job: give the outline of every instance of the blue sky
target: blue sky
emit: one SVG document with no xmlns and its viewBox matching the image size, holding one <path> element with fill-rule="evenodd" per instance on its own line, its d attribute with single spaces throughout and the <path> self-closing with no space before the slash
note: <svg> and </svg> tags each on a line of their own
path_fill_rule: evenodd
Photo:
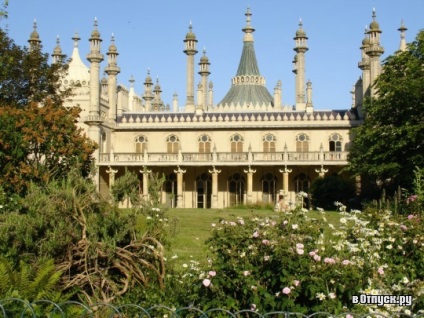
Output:
<svg viewBox="0 0 424 318">
<path fill-rule="evenodd" d="M 56 35 L 60 36 L 62 49 L 66 55 L 71 56 L 73 42 L 71 38 L 76 30 L 80 37 L 80 54 L 84 62 L 89 49 L 88 39 L 93 29 L 93 19 L 97 17 L 102 39 L 102 50 L 105 55 L 110 42 L 111 33 L 115 34 L 115 43 L 120 54 L 118 60 L 121 72 L 118 76 L 118 82 L 128 87 L 130 76 L 134 75 L 136 92 L 142 94 L 146 69 L 150 68 L 152 78 L 159 77 L 164 102 L 172 105 L 172 94 L 177 91 L 180 105 L 185 101 L 186 87 L 186 57 L 183 53 L 184 46 L 183 41 L 191 19 L 198 42 L 198 53 L 196 57 L 196 84 L 200 79 L 197 66 L 204 46 L 210 61 L 211 79 L 214 84 L 215 103 L 219 102 L 230 88 L 230 81 L 236 72 L 242 49 L 242 29 L 245 25 L 245 12 L 248 5 L 252 12 L 252 25 L 255 29 L 255 48 L 261 74 L 266 78 L 268 90 L 272 93 L 278 79 L 283 82 L 283 104 L 294 104 L 294 75 L 292 71 L 294 36 L 301 18 L 308 37 L 309 50 L 306 54 L 306 79 L 310 79 L 313 85 L 313 101 L 316 109 L 345 109 L 351 106 L 351 87 L 361 74 L 356 65 L 360 59 L 360 47 L 364 29 L 372 20 L 372 9 L 376 8 L 378 22 L 382 31 L 382 44 L 385 49 L 383 58 L 398 49 L 400 38 L 398 30 L 402 19 L 408 28 L 406 41 L 412 41 L 423 26 L 424 0 L 395 1 L 391 0 L 310 0 L 296 1 L 274 0 L 156 0 L 152 1 L 138 0 L 111 1 L 107 0 L 9 0 L 9 18 L 1 23 L 2 29 L 7 25 L 10 35 L 18 45 L 26 45 L 35 17 L 45 52 L 51 53 L 55 45 Z M 104 60 L 102 68 L 107 66 Z"/>
</svg>

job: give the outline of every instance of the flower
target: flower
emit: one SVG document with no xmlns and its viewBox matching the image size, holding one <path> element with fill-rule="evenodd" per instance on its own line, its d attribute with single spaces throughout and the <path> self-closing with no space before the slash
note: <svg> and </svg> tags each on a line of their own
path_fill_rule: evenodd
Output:
<svg viewBox="0 0 424 318">
<path fill-rule="evenodd" d="M 320 261 L 321 260 L 321 256 L 317 255 L 314 255 L 313 257 L 315 261 Z"/>
<path fill-rule="evenodd" d="M 299 280 L 294 280 L 294 286 L 297 286 L 295 287 L 299 286 L 300 282 Z"/>
<path fill-rule="evenodd" d="M 342 265 L 348 265 L 352 263 L 351 261 L 347 260 L 343 260 L 342 263 Z"/>
<path fill-rule="evenodd" d="M 383 275 L 384 274 L 384 270 L 383 267 L 379 267 L 377 271 L 380 275 Z"/>
<path fill-rule="evenodd" d="M 304 254 L 304 250 L 302 249 L 296 249 L 296 251 L 299 255 L 303 255 Z"/>
<path fill-rule="evenodd" d="M 182 266 L 185 268 L 189 267 L 188 266 L 185 262 Z"/>
<path fill-rule="evenodd" d="M 289 287 L 285 287 L 284 289 L 283 287 L 282 293 L 287 295 L 288 294 L 292 291 L 291 290 Z"/>
<path fill-rule="evenodd" d="M 336 297 L 335 293 L 329 293 L 328 296 L 330 299 L 335 299 Z"/>
<path fill-rule="evenodd" d="M 264 257 L 264 261 L 268 261 L 270 258 L 270 256 L 266 255 Z"/>
<path fill-rule="evenodd" d="M 346 318 L 354 318 L 352 315 L 348 314 L 347 313 Z"/>
<path fill-rule="evenodd" d="M 310 257 L 311 256 L 315 256 L 316 254 L 316 250 L 309 252 Z"/>
<path fill-rule="evenodd" d="M 209 287 L 211 284 L 211 280 L 207 279 L 204 279 L 202 282 L 202 283 L 205 287 Z"/>
<path fill-rule="evenodd" d="M 409 217 L 408 218 L 409 220 L 414 218 L 415 216 L 411 214 L 407 216 Z"/>
<path fill-rule="evenodd" d="M 331 264 L 335 264 L 335 260 L 332 258 L 325 258 L 324 261 L 324 263 Z"/>
<path fill-rule="evenodd" d="M 212 223 L 211 226 L 214 227 L 217 225 L 214 223 Z"/>
<path fill-rule="evenodd" d="M 293 230 L 298 229 L 298 224 L 293 224 L 292 227 Z"/>
<path fill-rule="evenodd" d="M 245 276 L 249 276 L 250 275 L 250 271 L 243 271 L 243 275 Z"/>
<path fill-rule="evenodd" d="M 264 239 L 263 241 L 262 239 L 262 243 L 265 245 L 268 245 L 269 244 L 269 240 Z"/>
<path fill-rule="evenodd" d="M 297 249 L 303 249 L 304 247 L 305 246 L 301 243 L 297 243 L 296 246 Z"/>
<path fill-rule="evenodd" d="M 322 293 L 317 293 L 316 295 L 316 299 L 317 298 L 322 301 L 323 300 L 327 297 Z"/>
<path fill-rule="evenodd" d="M 216 271 L 210 271 L 209 270 L 208 275 L 212 277 L 216 276 Z"/>
<path fill-rule="evenodd" d="M 251 304 L 250 306 L 250 310 L 253 310 L 251 311 L 255 310 L 257 306 L 255 304 Z"/>
<path fill-rule="evenodd" d="M 255 238 L 259 237 L 259 233 L 260 232 L 256 231 L 253 233 L 253 237 L 255 237 Z"/>
</svg>

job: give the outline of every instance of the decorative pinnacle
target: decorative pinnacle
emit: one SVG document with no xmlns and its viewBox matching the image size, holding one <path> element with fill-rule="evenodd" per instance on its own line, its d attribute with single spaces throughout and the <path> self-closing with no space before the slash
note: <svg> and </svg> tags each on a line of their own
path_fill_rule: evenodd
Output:
<svg viewBox="0 0 424 318">
<path fill-rule="evenodd" d="M 130 84 L 131 82 L 131 87 L 133 87 L 135 80 L 132 74 L 129 80 Z"/>
<path fill-rule="evenodd" d="M 404 24 L 403 18 L 401 21 L 401 25 L 398 30 L 399 31 L 403 33 L 403 32 L 408 30 Z"/>
<path fill-rule="evenodd" d="M 58 46 L 60 46 L 60 39 L 59 35 L 57 35 L 56 40 L 57 47 Z"/>
<path fill-rule="evenodd" d="M 111 42 L 114 43 L 115 39 L 114 34 L 113 32 L 111 35 Z"/>
<path fill-rule="evenodd" d="M 376 16 L 376 10 L 377 9 L 373 8 L 373 12 L 372 17 L 375 22 Z"/>
<path fill-rule="evenodd" d="M 247 10 L 245 14 L 246 18 L 246 22 L 247 26 L 250 26 L 252 13 L 251 14 L 250 8 L 248 5 Z"/>
<path fill-rule="evenodd" d="M 37 23 L 35 17 L 34 19 L 33 26 L 33 30 L 36 31 L 37 29 Z"/>
<path fill-rule="evenodd" d="M 74 36 L 73 35 L 72 40 L 74 40 L 74 47 L 78 47 L 78 42 L 81 38 L 79 36 L 77 31 L 75 31 Z"/>
<path fill-rule="evenodd" d="M 249 7 L 247 7 L 247 10 L 245 14 L 246 18 L 246 26 L 242 30 L 245 34 L 243 41 L 246 42 L 253 42 L 253 37 L 252 33 L 256 30 L 251 26 L 251 18 L 252 14 Z"/>
<path fill-rule="evenodd" d="M 95 17 L 94 20 L 94 25 L 95 29 L 97 29 L 98 23 L 97 17 Z"/>
</svg>

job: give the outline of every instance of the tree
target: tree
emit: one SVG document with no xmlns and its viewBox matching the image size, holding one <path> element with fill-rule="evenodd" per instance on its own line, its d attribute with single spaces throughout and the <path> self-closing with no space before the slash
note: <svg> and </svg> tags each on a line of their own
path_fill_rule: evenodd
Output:
<svg viewBox="0 0 424 318">
<path fill-rule="evenodd" d="M 72 166 L 78 164 L 83 174 L 87 176 L 91 168 L 92 154 L 96 147 L 95 143 L 82 135 L 82 131 L 75 126 L 80 112 L 77 108 L 68 110 L 63 107 L 64 98 L 70 95 L 71 89 L 61 90 L 60 85 L 60 80 L 68 68 L 63 60 L 57 63 L 48 64 L 48 54 L 43 54 L 40 47 L 29 50 L 18 46 L 0 28 L 0 124 L 1 128 L 0 133 L 0 186 L 8 193 L 25 194 L 30 182 L 45 184 L 50 178 L 64 178 Z"/>
<path fill-rule="evenodd" d="M 16 45 L 13 40 L 8 37 L 7 33 L 0 29 L 0 106 L 13 106 L 24 107 L 30 105 L 31 102 L 42 103 L 48 99 L 52 100 L 55 105 L 62 105 L 63 100 L 67 97 L 71 95 L 72 87 L 65 89 L 61 88 L 60 79 L 66 74 L 68 67 L 64 57 L 56 63 L 50 64 L 48 53 L 42 53 L 42 46 L 40 45 L 35 48 L 30 49 Z"/>
<path fill-rule="evenodd" d="M 424 31 L 420 31 L 413 43 L 409 44 L 407 50 L 403 52 L 397 52 L 385 60 L 382 73 L 374 84 L 378 92 L 378 97 L 365 100 L 364 105 L 365 119 L 363 125 L 352 130 L 353 140 L 348 159 L 349 163 L 348 170 L 357 175 L 362 175 L 373 178 L 377 183 L 396 188 L 398 185 L 407 189 L 412 189 L 413 172 L 416 166 L 424 167 L 424 38 Z"/>
<path fill-rule="evenodd" d="M 77 108 L 67 109 L 63 107 L 58 107 L 48 100 L 42 108 L 34 103 L 23 109 L 9 106 L 0 107 L 0 154 L 0 185 L 6 192 L 11 193 L 25 194 L 30 183 L 45 184 L 51 179 L 65 178 L 71 167 L 78 165 L 83 175 L 88 176 L 91 168 L 92 154 L 96 147 L 95 143 L 82 134 L 80 129 L 75 126 L 80 110 Z"/>
<path fill-rule="evenodd" d="M 350 199 L 355 198 L 355 185 L 352 180 L 347 180 L 340 176 L 336 175 L 329 175 L 322 178 L 318 178 L 314 180 L 311 186 L 312 200 L 313 206 L 323 208 L 326 210 L 334 210 L 335 208 L 334 202 L 340 202 L 346 205 Z"/>
</svg>

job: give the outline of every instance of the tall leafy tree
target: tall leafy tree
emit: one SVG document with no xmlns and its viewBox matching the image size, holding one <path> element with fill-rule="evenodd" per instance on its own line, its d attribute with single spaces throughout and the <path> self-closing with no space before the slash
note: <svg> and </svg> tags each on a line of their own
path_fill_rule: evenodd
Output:
<svg viewBox="0 0 424 318">
<path fill-rule="evenodd" d="M 50 64 L 48 54 L 42 52 L 42 45 L 30 49 L 16 45 L 4 30 L 0 29 L 0 106 L 8 106 L 23 107 L 28 106 L 31 102 L 42 103 L 48 99 L 52 100 L 54 104 L 61 105 L 64 99 L 72 94 L 71 88 L 65 89 L 61 88 L 60 80 L 67 72 L 68 66 L 64 58 L 56 63 Z"/>
<path fill-rule="evenodd" d="M 8 193 L 25 194 L 31 182 L 45 184 L 48 180 L 56 178 L 64 178 L 72 166 L 79 165 L 83 175 L 88 175 L 92 159 L 92 154 L 96 147 L 95 143 L 88 139 L 75 124 L 81 110 L 74 108 L 69 110 L 63 107 L 63 100 L 72 93 L 70 89 L 63 90 L 60 85 L 60 80 L 67 70 L 67 66 L 64 60 L 49 65 L 48 55 L 41 52 L 41 46 L 29 49 L 23 48 L 15 44 L 4 31 L 0 29 L 0 179 L 0 186 Z"/>
<path fill-rule="evenodd" d="M 407 51 L 397 53 L 385 59 L 383 72 L 376 81 L 375 86 L 378 90 L 378 97 L 366 100 L 364 104 L 365 123 L 352 131 L 354 137 L 350 151 L 348 169 L 355 174 L 369 177 L 375 181 L 385 183 L 385 186 L 400 186 L 408 189 L 412 189 L 413 173 L 416 166 L 424 167 L 424 31 L 419 31 L 415 41 L 408 45 Z"/>
</svg>

